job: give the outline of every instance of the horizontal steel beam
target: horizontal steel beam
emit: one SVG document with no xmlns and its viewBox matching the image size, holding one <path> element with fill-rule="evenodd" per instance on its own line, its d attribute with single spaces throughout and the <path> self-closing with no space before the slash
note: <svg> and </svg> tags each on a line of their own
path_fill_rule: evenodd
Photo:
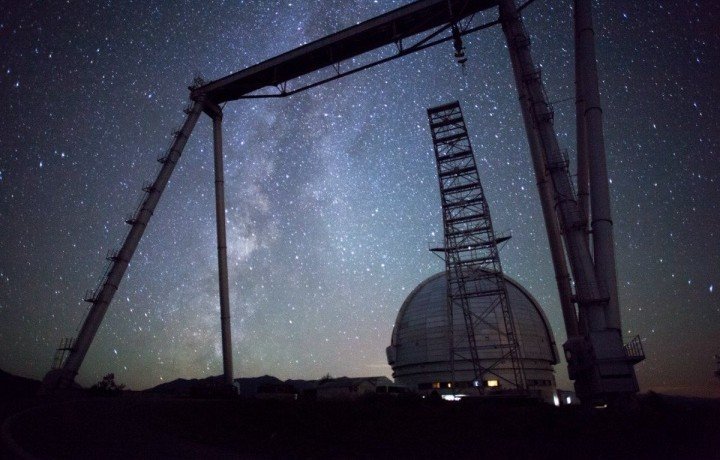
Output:
<svg viewBox="0 0 720 460">
<path fill-rule="evenodd" d="M 265 87 L 274 87 L 293 79 L 342 62 L 351 58 L 440 26 L 457 22 L 480 11 L 489 9 L 497 5 L 497 0 L 420 0 L 302 46 L 233 74 L 192 89 L 191 98 L 196 99 L 203 95 L 210 101 L 219 104 L 236 99 Z"/>
</svg>

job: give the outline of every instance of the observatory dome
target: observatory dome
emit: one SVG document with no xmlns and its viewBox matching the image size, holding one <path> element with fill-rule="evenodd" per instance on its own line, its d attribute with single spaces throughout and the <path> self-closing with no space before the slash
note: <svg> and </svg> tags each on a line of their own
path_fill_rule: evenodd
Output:
<svg viewBox="0 0 720 460">
<path fill-rule="evenodd" d="M 452 393 L 448 389 L 453 380 L 451 371 L 449 318 L 447 312 L 447 282 L 445 272 L 441 272 L 426 279 L 410 293 L 400 308 L 393 330 L 390 345 L 387 349 L 387 357 L 396 381 L 422 393 L 437 391 L 441 393 Z M 546 401 L 552 401 L 555 391 L 555 382 L 553 365 L 559 363 L 554 336 L 544 313 L 535 298 L 515 280 L 504 276 L 509 305 L 514 319 L 526 381 L 529 389 Z M 480 324 L 475 330 L 475 340 L 481 365 L 486 368 L 492 367 L 494 374 L 489 372 L 483 377 L 483 386 L 501 388 L 511 386 L 504 378 L 514 381 L 511 361 L 502 359 L 503 351 L 501 347 L 493 347 L 499 342 L 497 329 L 493 330 L 492 326 Z M 471 362 L 456 357 L 454 364 L 456 388 L 461 389 L 474 385 L 474 373 Z M 456 313 L 454 319 L 454 342 L 457 350 L 468 349 L 468 340 L 463 315 Z M 470 308 L 488 309 L 491 299 L 481 299 Z"/>
</svg>

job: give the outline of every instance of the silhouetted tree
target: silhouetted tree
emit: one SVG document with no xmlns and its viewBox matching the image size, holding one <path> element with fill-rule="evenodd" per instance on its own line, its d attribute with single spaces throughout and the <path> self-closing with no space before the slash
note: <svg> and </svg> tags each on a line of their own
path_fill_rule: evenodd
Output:
<svg viewBox="0 0 720 460">
<path fill-rule="evenodd" d="M 91 392 L 98 394 L 105 395 L 116 395 L 120 393 L 125 388 L 125 384 L 116 384 L 115 380 L 114 373 L 109 373 L 103 377 L 103 379 L 95 384 L 90 388 Z"/>
</svg>

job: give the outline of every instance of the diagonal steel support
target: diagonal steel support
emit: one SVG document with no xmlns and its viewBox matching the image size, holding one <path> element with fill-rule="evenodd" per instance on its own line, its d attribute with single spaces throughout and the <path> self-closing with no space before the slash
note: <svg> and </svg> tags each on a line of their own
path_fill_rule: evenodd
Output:
<svg viewBox="0 0 720 460">
<path fill-rule="evenodd" d="M 557 216 L 574 279 L 579 312 L 578 337 L 569 336 L 564 346 L 570 379 L 575 380 L 575 387 L 580 399 L 587 403 L 618 400 L 639 391 L 632 360 L 627 356 L 620 331 L 606 314 L 612 301 L 608 282 L 615 282 L 601 272 L 603 268 L 597 265 L 599 253 L 591 254 L 586 229 L 587 216 L 579 203 L 570 179 L 567 160 L 559 148 L 553 121 L 553 111 L 544 89 L 540 70 L 533 62 L 529 37 L 513 0 L 499 0 L 501 23 L 508 47 L 526 129 L 539 183 L 545 179 L 545 170 L 554 192 L 551 203 L 543 203 L 544 207 L 552 204 L 557 210 Z M 609 206 L 600 205 L 599 209 L 608 216 L 603 222 L 609 223 Z M 597 177 L 590 177 L 591 183 L 602 181 L 602 173 L 596 168 Z M 584 80 L 581 85 L 583 94 L 588 95 L 588 82 Z M 550 198 L 541 188 L 541 200 L 548 202 Z M 574 320 L 566 315 L 566 325 Z M 595 214 L 595 198 L 591 197 Z M 594 187 L 590 194 L 597 193 Z M 607 192 L 607 182 L 603 186 Z"/>
<path fill-rule="evenodd" d="M 111 258 L 112 263 L 98 290 L 87 300 L 93 304 L 83 323 L 79 335 L 61 368 L 50 370 L 43 380 L 44 391 L 71 387 L 112 300 L 123 278 L 125 272 L 133 256 L 175 167 L 203 109 L 203 102 L 195 102 L 190 109 L 183 127 L 175 133 L 175 138 L 167 154 L 161 160 L 162 166 L 153 184 L 146 188 L 146 196 L 136 213 L 128 222 L 131 227 L 120 250 Z"/>
</svg>

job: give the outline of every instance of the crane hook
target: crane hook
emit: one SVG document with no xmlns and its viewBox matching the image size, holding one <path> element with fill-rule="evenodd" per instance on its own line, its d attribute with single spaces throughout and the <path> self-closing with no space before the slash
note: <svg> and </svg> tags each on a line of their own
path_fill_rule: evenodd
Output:
<svg viewBox="0 0 720 460">
<path fill-rule="evenodd" d="M 456 59 L 458 64 L 464 66 L 467 61 L 464 51 L 465 48 L 462 39 L 461 33 L 459 28 L 456 24 L 452 24 L 452 32 L 453 44 L 455 51 L 454 55 Z"/>
</svg>

